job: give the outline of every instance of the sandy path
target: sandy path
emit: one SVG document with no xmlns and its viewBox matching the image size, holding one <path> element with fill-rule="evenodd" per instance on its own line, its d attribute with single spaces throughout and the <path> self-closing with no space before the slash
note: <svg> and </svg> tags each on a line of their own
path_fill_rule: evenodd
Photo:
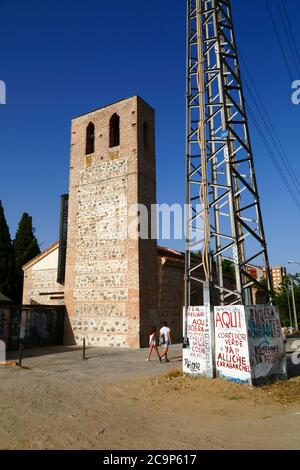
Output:
<svg viewBox="0 0 300 470">
<path fill-rule="evenodd" d="M 104 383 L 98 373 L 83 374 L 80 367 L 69 369 L 61 367 L 57 369 L 39 369 L 31 370 L 12 368 L 0 371 L 1 420 L 0 435 L 0 449 L 296 449 L 300 449 L 300 378 L 262 390 L 216 380 L 196 379 L 168 376 L 153 378 L 134 378 L 113 383 Z"/>
</svg>

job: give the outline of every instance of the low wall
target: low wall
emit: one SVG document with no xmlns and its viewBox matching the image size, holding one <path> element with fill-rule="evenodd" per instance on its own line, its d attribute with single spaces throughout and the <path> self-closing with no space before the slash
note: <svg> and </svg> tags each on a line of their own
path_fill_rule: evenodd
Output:
<svg viewBox="0 0 300 470">
<path fill-rule="evenodd" d="M 65 307 L 55 306 L 8 306 L 10 307 L 0 308 L 0 340 L 4 341 L 8 350 L 18 350 L 20 343 L 20 333 L 22 332 L 24 336 L 23 342 L 25 348 L 30 348 L 63 344 Z"/>
</svg>

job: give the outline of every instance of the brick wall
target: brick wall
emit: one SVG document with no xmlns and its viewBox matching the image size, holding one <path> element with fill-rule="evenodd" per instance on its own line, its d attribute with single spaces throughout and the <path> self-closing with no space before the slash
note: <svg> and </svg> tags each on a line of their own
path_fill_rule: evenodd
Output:
<svg viewBox="0 0 300 470">
<path fill-rule="evenodd" d="M 33 260 L 23 267 L 24 274 L 23 297 L 22 303 L 25 305 L 35 304 L 48 305 L 64 305 L 64 286 L 57 283 L 57 271 L 58 249 L 58 243 L 56 243 L 44 252 L 39 255 Z"/>
<path fill-rule="evenodd" d="M 156 263 L 156 242 L 127 238 L 127 227 L 137 218 L 133 215 L 128 217 L 128 208 L 137 203 L 152 204 L 155 200 L 155 154 L 154 131 L 154 111 L 138 97 L 133 97 L 72 120 L 69 201 L 68 238 L 66 265 L 65 295 L 68 317 L 66 328 L 66 343 L 81 343 L 84 335 L 89 345 L 128 347 L 138 347 L 144 343 L 144 331 L 157 314 Z M 109 148 L 109 121 L 116 112 L 120 118 L 120 146 Z M 86 129 L 91 121 L 95 127 L 95 148 L 92 154 L 86 156 Z M 149 144 L 144 149 L 143 126 L 146 119 L 149 127 Z M 123 239 L 112 239 L 123 234 Z"/>
<path fill-rule="evenodd" d="M 172 333 L 173 343 L 180 342 L 182 341 L 182 314 L 184 302 L 184 259 L 174 259 L 167 257 L 159 256 L 158 257 L 159 299 L 159 313 L 161 321 L 167 321 Z M 161 323 L 157 326 L 161 327 Z"/>
</svg>

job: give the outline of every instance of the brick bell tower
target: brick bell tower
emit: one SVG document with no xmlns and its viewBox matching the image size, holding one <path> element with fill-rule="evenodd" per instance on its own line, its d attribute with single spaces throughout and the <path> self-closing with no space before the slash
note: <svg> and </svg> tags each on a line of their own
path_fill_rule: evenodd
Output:
<svg viewBox="0 0 300 470">
<path fill-rule="evenodd" d="M 135 223 L 137 211 L 132 209 L 133 204 L 143 204 L 151 214 L 151 204 L 156 204 L 155 131 L 155 111 L 139 97 L 134 96 L 76 118 L 72 120 L 67 254 L 66 259 L 65 295 L 67 314 L 65 333 L 65 344 L 81 343 L 84 336 L 90 346 L 139 347 L 146 346 L 148 342 L 148 331 L 154 323 L 158 325 L 157 296 L 157 240 L 133 238 L 127 237 L 127 228 Z"/>
</svg>

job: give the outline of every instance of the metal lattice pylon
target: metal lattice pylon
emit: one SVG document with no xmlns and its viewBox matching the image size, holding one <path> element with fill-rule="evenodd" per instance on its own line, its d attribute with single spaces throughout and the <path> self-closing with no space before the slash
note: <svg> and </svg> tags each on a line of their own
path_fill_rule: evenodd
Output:
<svg viewBox="0 0 300 470">
<path fill-rule="evenodd" d="M 194 290 L 205 287 L 203 297 L 207 299 L 207 288 L 219 293 L 219 305 L 252 303 L 252 288 L 257 281 L 246 267 L 251 263 L 265 268 L 266 285 L 262 285 L 271 300 L 272 287 L 268 257 L 251 146 L 232 18 L 230 0 L 187 0 L 187 142 L 186 155 L 187 167 L 186 202 L 189 208 L 186 219 L 186 242 L 185 303 L 187 308 L 191 303 L 191 296 Z M 224 259 L 232 261 L 234 268 L 234 283 L 228 283 L 223 272 Z M 199 232 L 202 243 L 202 257 L 193 253 L 199 245 Z M 197 245 L 193 245 L 192 240 L 198 233 Z"/>
</svg>

